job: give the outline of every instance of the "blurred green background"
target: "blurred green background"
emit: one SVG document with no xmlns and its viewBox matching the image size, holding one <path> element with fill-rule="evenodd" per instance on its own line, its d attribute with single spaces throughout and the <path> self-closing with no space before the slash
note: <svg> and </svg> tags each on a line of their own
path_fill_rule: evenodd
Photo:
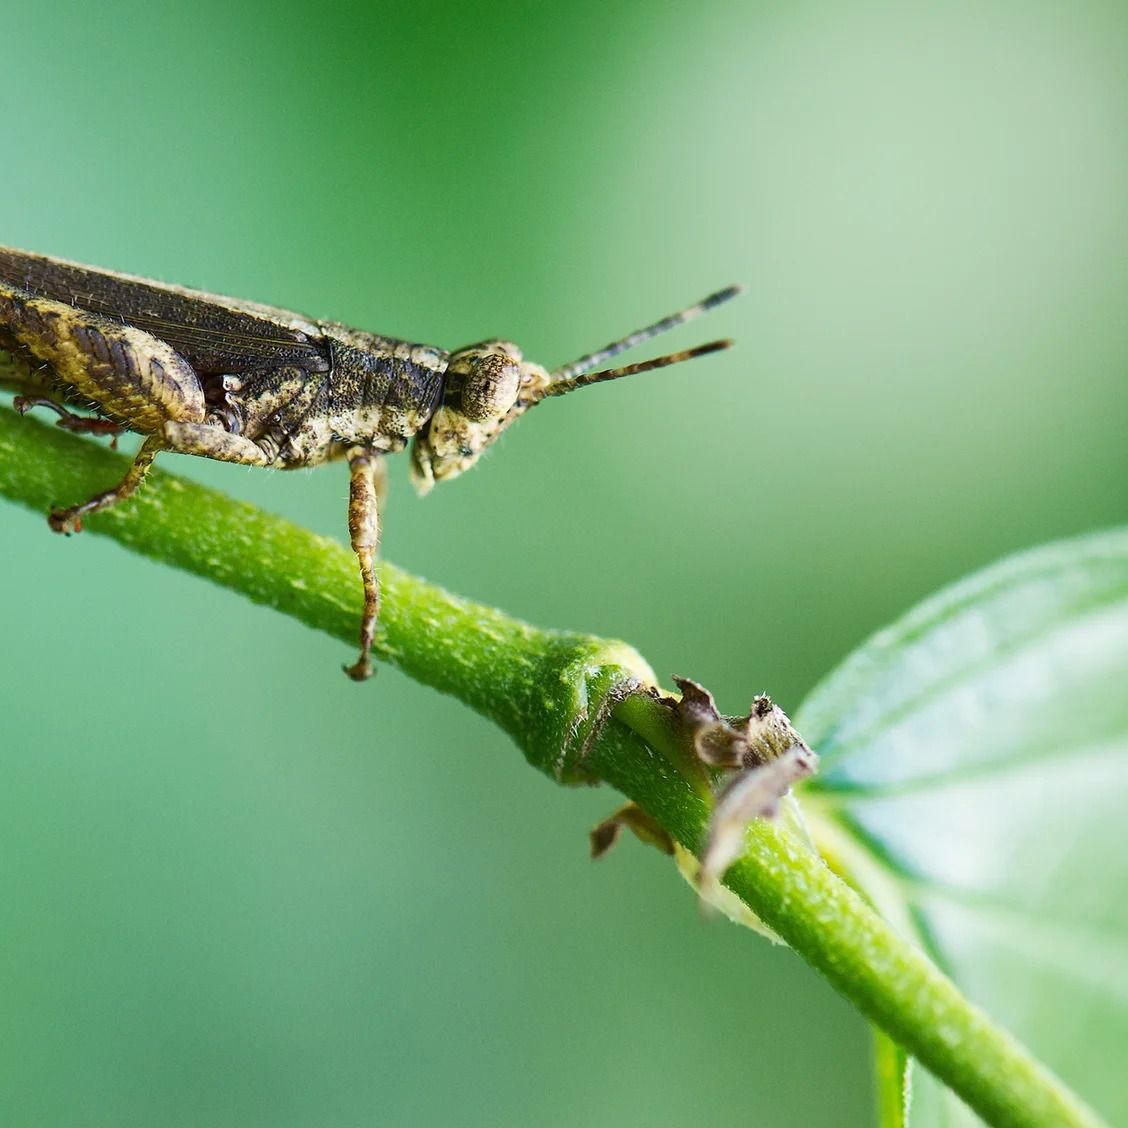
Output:
<svg viewBox="0 0 1128 1128">
<path fill-rule="evenodd" d="M 0 242 L 257 299 L 448 347 L 502 333 L 551 366 L 736 279 L 749 287 L 743 300 L 662 342 L 672 348 L 732 334 L 740 347 L 722 356 L 556 401 L 513 429 L 478 471 L 416 502 L 397 462 L 383 551 L 400 565 L 538 623 L 630 639 L 662 673 L 697 677 L 733 712 L 765 689 L 789 708 L 862 637 L 941 584 L 1016 548 L 1125 519 L 1128 268 L 1128 12 L 1119 4 L 619 4 L 19 4 L 5 0 Z M 339 673 L 352 652 L 281 617 L 92 538 L 52 538 L 42 516 L 0 502 L 5 651 L 2 687 L 0 1116 L 14 1125 L 867 1124 L 871 1102 L 865 1024 L 794 956 L 723 923 L 706 923 L 664 859 L 631 843 L 593 868 L 584 834 L 617 800 L 611 792 L 561 792 L 530 771 L 504 738 L 459 706 L 388 671 L 361 688 Z M 343 535 L 348 477 L 342 467 L 285 475 L 167 457 L 165 464 L 331 535 Z"/>
</svg>

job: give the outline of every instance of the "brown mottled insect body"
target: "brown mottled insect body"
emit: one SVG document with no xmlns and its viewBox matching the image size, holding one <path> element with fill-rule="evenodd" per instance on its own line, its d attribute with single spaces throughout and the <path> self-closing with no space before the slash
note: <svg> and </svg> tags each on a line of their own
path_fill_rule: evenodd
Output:
<svg viewBox="0 0 1128 1128">
<path fill-rule="evenodd" d="M 357 681 L 368 676 L 380 594 L 373 564 L 378 546 L 383 457 L 412 443 L 412 475 L 421 492 L 468 469 L 510 423 L 541 400 L 585 385 L 671 364 L 727 346 L 724 340 L 621 369 L 591 371 L 617 353 L 718 305 L 738 292 L 734 287 L 553 372 L 525 360 L 517 346 L 492 339 L 452 352 L 309 318 L 292 312 L 0 247 L 0 345 L 25 362 L 26 376 L 14 385 L 18 410 L 43 405 L 59 414 L 59 426 L 101 435 L 129 429 L 146 437 L 123 482 L 77 505 L 53 510 L 48 520 L 55 531 L 78 532 L 82 517 L 126 499 L 139 487 L 157 453 L 163 450 L 252 465 L 292 468 L 347 458 L 351 466 L 349 529 L 366 593 L 359 660 L 347 670 Z"/>
</svg>

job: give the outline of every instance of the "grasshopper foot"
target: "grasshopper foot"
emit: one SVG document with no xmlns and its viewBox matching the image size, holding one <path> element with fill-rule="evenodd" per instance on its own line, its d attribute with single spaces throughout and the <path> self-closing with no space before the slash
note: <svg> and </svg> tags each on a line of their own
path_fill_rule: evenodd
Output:
<svg viewBox="0 0 1128 1128">
<path fill-rule="evenodd" d="M 367 652 L 361 655 L 357 662 L 350 666 L 346 665 L 342 667 L 350 679 L 357 682 L 362 682 L 373 676 L 375 672 L 369 659 Z"/>
<path fill-rule="evenodd" d="M 85 506 L 74 506 L 67 508 L 53 508 L 48 515 L 48 524 L 53 531 L 68 536 L 82 531 L 81 514 Z"/>
</svg>

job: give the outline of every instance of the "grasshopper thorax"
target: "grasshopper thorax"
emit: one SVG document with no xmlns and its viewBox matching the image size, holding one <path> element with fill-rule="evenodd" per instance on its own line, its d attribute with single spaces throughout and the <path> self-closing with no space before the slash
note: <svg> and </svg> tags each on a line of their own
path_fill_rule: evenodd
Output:
<svg viewBox="0 0 1128 1128">
<path fill-rule="evenodd" d="M 413 478 L 420 493 L 426 492 L 436 482 L 456 477 L 475 463 L 482 453 L 514 416 L 522 386 L 547 376 L 540 367 L 523 362 L 520 350 L 511 341 L 491 340 L 452 353 L 445 375 L 442 402 L 425 427 L 416 437 L 412 453 Z"/>
</svg>

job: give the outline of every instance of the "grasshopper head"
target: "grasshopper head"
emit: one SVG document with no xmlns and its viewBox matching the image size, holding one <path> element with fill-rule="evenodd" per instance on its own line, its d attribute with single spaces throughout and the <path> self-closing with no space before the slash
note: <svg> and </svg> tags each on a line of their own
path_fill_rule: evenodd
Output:
<svg viewBox="0 0 1128 1128">
<path fill-rule="evenodd" d="M 417 489 L 423 494 L 436 482 L 454 478 L 473 465 L 508 422 L 516 407 L 523 382 L 529 382 L 525 372 L 538 367 L 523 363 L 520 350 L 511 342 L 492 340 L 462 349 L 452 354 L 445 376 L 443 401 L 426 426 L 415 438 L 412 453 L 412 473 Z"/>
<path fill-rule="evenodd" d="M 512 421 L 545 398 L 561 395 L 580 387 L 662 367 L 730 346 L 730 341 L 718 341 L 622 368 L 593 371 L 599 364 L 644 341 L 715 307 L 740 292 L 737 287 L 729 287 L 690 307 L 551 372 L 522 359 L 521 351 L 509 341 L 491 340 L 452 353 L 445 376 L 443 402 L 414 440 L 412 452 L 412 475 L 419 493 L 425 493 L 437 482 L 456 477 L 471 466 Z"/>
</svg>

